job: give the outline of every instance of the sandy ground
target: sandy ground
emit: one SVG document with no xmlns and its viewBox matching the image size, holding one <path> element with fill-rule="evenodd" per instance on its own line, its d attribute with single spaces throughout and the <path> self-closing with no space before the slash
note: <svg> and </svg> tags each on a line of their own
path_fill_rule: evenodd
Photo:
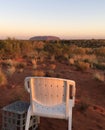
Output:
<svg viewBox="0 0 105 130">
<path fill-rule="evenodd" d="M 105 86 L 105 82 L 101 82 L 97 81 L 93 78 L 93 74 L 95 70 L 89 70 L 86 72 L 82 72 L 75 70 L 75 68 L 69 66 L 69 65 L 57 63 L 56 65 L 57 65 L 56 69 L 54 71 L 51 76 L 55 77 L 64 78 L 75 80 L 76 84 L 76 90 L 77 88 L 76 95 L 76 101 L 75 106 L 73 110 L 73 123 L 72 130 L 105 130 Z M 0 98 L 0 130 L 2 126 L 2 110 L 3 106 L 5 106 L 17 100 L 21 100 L 29 102 L 29 94 L 25 91 L 24 86 L 24 79 L 26 76 L 30 76 L 31 74 L 32 69 L 29 67 L 28 67 L 21 73 L 15 72 L 12 76 L 8 78 L 8 85 L 2 87 L 1 85 Z M 45 118 L 41 118 L 41 121 L 39 125 L 38 130 L 67 130 L 68 126 L 68 124 L 67 120 L 55 119 Z M 44 71 L 48 71 L 48 70 L 47 66 L 45 69 L 42 68 Z M 41 66 L 40 64 L 39 68 L 41 68 Z"/>
</svg>

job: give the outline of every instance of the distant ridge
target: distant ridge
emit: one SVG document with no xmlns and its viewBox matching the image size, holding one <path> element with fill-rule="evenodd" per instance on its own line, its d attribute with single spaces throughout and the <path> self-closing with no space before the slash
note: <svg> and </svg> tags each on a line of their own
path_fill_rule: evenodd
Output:
<svg viewBox="0 0 105 130">
<path fill-rule="evenodd" d="M 60 40 L 60 38 L 55 36 L 36 36 L 32 37 L 28 40 L 35 40 L 40 41 L 40 40 L 44 41 L 45 40 L 49 41 L 52 40 L 50 41 Z"/>
</svg>

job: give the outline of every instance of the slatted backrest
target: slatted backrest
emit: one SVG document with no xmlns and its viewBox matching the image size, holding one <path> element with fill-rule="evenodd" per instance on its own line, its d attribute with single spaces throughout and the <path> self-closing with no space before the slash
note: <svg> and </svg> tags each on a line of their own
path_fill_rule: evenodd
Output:
<svg viewBox="0 0 105 130">
<path fill-rule="evenodd" d="M 34 99 L 35 101 L 39 103 L 47 106 L 51 106 L 63 103 L 64 102 L 66 102 L 66 91 L 67 85 L 66 81 L 65 81 L 62 79 L 53 78 L 37 77 L 32 77 L 34 78 L 30 78 L 30 82 L 31 92 L 32 100 Z"/>
</svg>

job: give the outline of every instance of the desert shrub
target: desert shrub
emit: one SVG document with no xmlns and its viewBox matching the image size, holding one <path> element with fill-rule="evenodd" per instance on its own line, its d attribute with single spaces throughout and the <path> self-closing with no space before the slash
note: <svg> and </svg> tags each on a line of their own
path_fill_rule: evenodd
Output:
<svg viewBox="0 0 105 130">
<path fill-rule="evenodd" d="M 70 45 L 69 48 L 70 55 L 74 54 L 75 50 L 77 47 L 76 45 Z"/>
<path fill-rule="evenodd" d="M 101 70 L 105 70 L 105 64 L 101 63 L 95 63 L 93 64 L 94 68 L 96 68 Z"/>
<path fill-rule="evenodd" d="M 44 56 L 39 56 L 39 61 L 42 62 L 44 61 Z"/>
<path fill-rule="evenodd" d="M 54 70 L 48 70 L 45 75 L 47 77 L 53 77 L 54 73 L 55 73 Z"/>
<path fill-rule="evenodd" d="M 97 60 L 96 56 L 92 54 L 93 55 L 83 55 L 82 60 L 86 61 L 90 63 L 97 62 Z"/>
<path fill-rule="evenodd" d="M 52 55 L 50 58 L 52 62 L 55 61 L 55 55 Z"/>
<path fill-rule="evenodd" d="M 64 57 L 67 59 L 69 59 L 69 55 L 66 53 L 65 52 Z"/>
<path fill-rule="evenodd" d="M 32 75 L 35 76 L 45 76 L 45 72 L 42 70 L 36 70 L 34 71 L 33 71 Z"/>
<path fill-rule="evenodd" d="M 70 65 L 74 65 L 75 63 L 74 58 L 70 58 L 69 61 Z"/>
<path fill-rule="evenodd" d="M 93 76 L 94 78 L 95 79 L 102 82 L 105 80 L 105 77 L 103 73 L 95 72 Z"/>
<path fill-rule="evenodd" d="M 17 69 L 21 69 L 25 68 L 26 64 L 27 63 L 17 62 L 16 65 L 15 65 Z"/>
<path fill-rule="evenodd" d="M 6 74 L 9 76 L 13 75 L 16 70 L 15 66 L 10 66 L 12 67 L 8 67 L 6 71 Z"/>
<path fill-rule="evenodd" d="M 5 74 L 0 70 L 0 85 L 6 85 L 7 83 L 7 79 Z"/>
<path fill-rule="evenodd" d="M 56 57 L 57 60 L 58 58 L 58 57 L 62 56 L 62 53 L 63 49 L 61 44 L 59 43 L 54 43 L 56 44 L 48 43 L 50 44 L 45 44 L 44 47 L 44 51 L 48 52 L 49 56 L 51 57 L 53 55 L 57 56 Z"/>
<path fill-rule="evenodd" d="M 34 56 L 32 53 L 32 55 L 27 57 L 27 65 L 29 65 L 33 67 L 33 69 L 36 69 L 37 68 L 38 56 Z"/>
<path fill-rule="evenodd" d="M 33 59 L 31 60 L 32 64 L 32 65 L 36 65 L 37 63 L 37 59 Z"/>
<path fill-rule="evenodd" d="M 47 42 L 44 46 L 44 51 L 48 52 L 50 56 L 51 55 L 55 55 L 55 46 L 54 48 L 55 44 L 50 44 L 52 43 L 47 44 Z"/>
<path fill-rule="evenodd" d="M 76 47 L 76 49 L 74 51 L 75 54 L 83 55 L 87 53 L 86 52 L 85 48 L 80 47 Z"/>
<path fill-rule="evenodd" d="M 84 55 L 81 60 L 87 63 L 89 63 L 91 68 L 94 68 L 94 64 L 97 64 L 98 62 L 98 61 L 97 57 L 93 54 L 91 55 Z"/>
<path fill-rule="evenodd" d="M 34 43 L 35 48 L 39 49 L 43 49 L 45 43 L 42 41 L 33 41 Z"/>
<path fill-rule="evenodd" d="M 56 67 L 56 65 L 55 64 L 51 64 L 50 67 L 50 69 L 54 70 Z"/>
<path fill-rule="evenodd" d="M 79 47 L 75 45 L 71 45 L 69 48 L 70 55 L 74 54 L 75 55 L 85 55 L 87 50 L 85 48 Z"/>
<path fill-rule="evenodd" d="M 45 65 L 44 63 L 40 65 L 44 68 L 46 67 L 46 64 Z"/>
<path fill-rule="evenodd" d="M 96 60 L 98 60 L 96 56 L 93 54 L 89 55 L 85 54 L 86 55 L 72 55 L 71 59 L 72 57 L 74 60 L 75 61 L 82 61 L 87 62 L 91 64 L 93 63 L 97 63 L 98 61 Z"/>
<path fill-rule="evenodd" d="M 38 56 L 39 57 L 39 61 L 42 62 L 47 58 L 48 54 L 48 53 L 42 50 L 41 50 Z"/>
<path fill-rule="evenodd" d="M 85 71 L 89 69 L 90 68 L 90 64 L 82 61 L 78 61 L 76 64 L 77 69 L 83 71 Z"/>
<path fill-rule="evenodd" d="M 60 73 L 56 73 L 56 78 L 61 78 L 61 74 Z"/>
<path fill-rule="evenodd" d="M 26 54 L 25 56 L 27 59 L 31 59 L 30 60 L 35 58 L 36 57 L 37 59 L 38 55 L 38 52 L 36 51 L 32 52 L 34 51 L 31 52 Z"/>
<path fill-rule="evenodd" d="M 71 58 L 75 59 L 73 60 L 77 62 L 82 60 L 82 56 L 80 55 L 73 55 L 69 58 Z"/>
<path fill-rule="evenodd" d="M 37 69 L 37 59 L 35 58 L 33 59 L 31 59 L 31 61 L 33 69 Z"/>
<path fill-rule="evenodd" d="M 67 60 L 67 58 L 62 55 L 60 56 L 56 56 L 56 60 L 60 62 L 61 63 L 68 61 Z"/>
<path fill-rule="evenodd" d="M 93 49 L 91 48 L 85 48 L 86 52 L 86 54 L 90 55 L 93 54 Z"/>
<path fill-rule="evenodd" d="M 20 73 L 23 72 L 26 65 L 27 64 L 22 62 L 18 62 L 15 64 L 16 70 L 16 71 Z"/>
<path fill-rule="evenodd" d="M 35 65 L 32 65 L 33 70 L 36 70 L 37 68 L 37 64 L 33 64 Z"/>
<path fill-rule="evenodd" d="M 105 56 L 105 47 L 101 47 L 94 49 L 94 53 L 98 56 Z"/>
<path fill-rule="evenodd" d="M 14 62 L 10 59 L 2 61 L 2 65 L 6 67 L 10 67 L 13 66 Z"/>
</svg>

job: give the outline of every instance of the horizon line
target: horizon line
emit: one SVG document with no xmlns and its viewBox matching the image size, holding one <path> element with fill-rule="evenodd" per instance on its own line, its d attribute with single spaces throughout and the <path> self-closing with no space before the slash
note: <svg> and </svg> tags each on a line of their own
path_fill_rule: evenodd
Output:
<svg viewBox="0 0 105 130">
<path fill-rule="evenodd" d="M 61 40 L 105 40 L 105 38 L 97 37 L 82 37 L 84 38 L 80 37 L 71 38 L 67 37 L 69 38 L 63 38 L 64 36 L 48 35 L 37 35 L 35 36 L 30 37 L 28 36 L 2 36 L 1 35 L 0 40 L 5 40 L 9 38 L 11 39 L 22 40 L 30 40 L 30 38 L 35 37 L 49 36 L 53 36 L 57 37 Z M 42 41 L 41 39 L 40 41 Z"/>
</svg>

